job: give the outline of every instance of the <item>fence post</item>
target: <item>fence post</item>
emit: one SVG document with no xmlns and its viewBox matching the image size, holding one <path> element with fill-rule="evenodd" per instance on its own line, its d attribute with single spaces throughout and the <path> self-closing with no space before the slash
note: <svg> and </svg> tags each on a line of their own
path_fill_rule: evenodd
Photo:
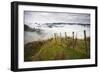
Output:
<svg viewBox="0 0 100 73">
<path fill-rule="evenodd" d="M 87 45 L 86 34 L 86 30 L 84 30 L 84 39 L 86 51 L 87 53 Z"/>
<path fill-rule="evenodd" d="M 73 38 L 73 42 L 72 40 L 73 46 L 73 50 L 74 48 L 74 32 L 72 32 Z"/>
<path fill-rule="evenodd" d="M 67 39 L 67 33 L 65 31 L 65 39 Z"/>
<path fill-rule="evenodd" d="M 77 44 L 77 34 L 76 32 L 75 41 L 75 47 Z"/>
<path fill-rule="evenodd" d="M 60 31 L 60 44 L 62 41 L 62 36 Z"/>
<path fill-rule="evenodd" d="M 54 40 L 56 43 L 57 36 L 55 32 L 54 35 L 54 39 L 56 40 Z"/>
</svg>

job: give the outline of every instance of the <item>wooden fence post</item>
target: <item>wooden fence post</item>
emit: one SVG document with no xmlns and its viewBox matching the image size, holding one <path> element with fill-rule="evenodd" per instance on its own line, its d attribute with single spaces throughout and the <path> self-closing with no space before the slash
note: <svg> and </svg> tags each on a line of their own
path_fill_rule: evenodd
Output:
<svg viewBox="0 0 100 73">
<path fill-rule="evenodd" d="M 74 32 L 72 32 L 73 38 L 73 42 L 72 40 L 73 46 L 73 50 L 74 48 Z"/>
<path fill-rule="evenodd" d="M 55 32 L 54 34 L 54 38 L 55 40 L 53 41 L 58 42 L 56 41 L 57 37 L 56 33 Z"/>
<path fill-rule="evenodd" d="M 67 39 L 67 33 L 65 31 L 65 39 Z"/>
<path fill-rule="evenodd" d="M 60 44 L 62 41 L 62 36 L 60 31 Z"/>
<path fill-rule="evenodd" d="M 74 44 L 75 42 L 75 47 L 77 44 L 77 34 L 76 32 L 75 40 Z"/>
<path fill-rule="evenodd" d="M 86 30 L 84 30 L 84 39 L 86 51 L 87 53 L 87 45 L 86 34 Z"/>
</svg>

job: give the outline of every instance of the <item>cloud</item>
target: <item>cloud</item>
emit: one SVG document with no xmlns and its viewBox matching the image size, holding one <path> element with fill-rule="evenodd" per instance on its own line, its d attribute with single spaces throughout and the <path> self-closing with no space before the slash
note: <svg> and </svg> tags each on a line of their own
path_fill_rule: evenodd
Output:
<svg viewBox="0 0 100 73">
<path fill-rule="evenodd" d="M 51 23 L 49 22 L 53 23 L 56 22 L 61 22 L 74 23 L 86 23 L 90 24 L 90 14 L 78 13 L 74 13 L 60 12 L 46 12 L 32 11 L 24 11 L 24 18 L 25 16 L 24 21 L 26 24 L 38 22 L 39 23 Z"/>
</svg>

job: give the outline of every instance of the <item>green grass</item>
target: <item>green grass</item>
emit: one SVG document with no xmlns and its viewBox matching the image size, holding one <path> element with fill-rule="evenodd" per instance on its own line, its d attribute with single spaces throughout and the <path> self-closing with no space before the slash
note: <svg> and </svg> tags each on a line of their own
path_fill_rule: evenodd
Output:
<svg viewBox="0 0 100 73">
<path fill-rule="evenodd" d="M 84 40 L 80 39 L 77 39 L 77 41 L 74 40 L 74 42 L 73 41 L 73 39 L 71 38 L 66 38 L 68 39 L 64 38 L 56 38 L 56 40 L 53 38 L 43 41 L 35 41 L 24 45 L 24 61 L 40 61 L 55 60 L 61 60 L 76 59 L 85 59 L 90 58 L 90 41 L 89 39 L 91 38 L 87 38 L 87 47 L 85 44 Z M 74 43 L 74 44 L 74 48 L 73 45 L 73 44 Z"/>
</svg>

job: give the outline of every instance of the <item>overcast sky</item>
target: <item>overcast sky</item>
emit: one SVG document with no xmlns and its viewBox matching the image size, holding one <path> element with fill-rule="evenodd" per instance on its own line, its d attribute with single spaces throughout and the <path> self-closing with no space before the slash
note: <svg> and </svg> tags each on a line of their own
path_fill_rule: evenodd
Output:
<svg viewBox="0 0 100 73">
<path fill-rule="evenodd" d="M 90 27 L 79 25 L 62 24 L 63 23 L 79 23 L 86 24 L 90 24 L 90 14 L 86 14 L 72 13 L 56 12 L 44 12 L 28 11 L 24 11 L 24 23 L 30 27 L 33 28 L 37 28 L 37 27 L 42 30 L 39 32 L 38 32 L 38 29 L 34 29 L 36 30 L 37 30 L 37 31 L 31 32 L 27 31 L 26 33 L 25 31 L 25 43 L 33 41 L 36 41 L 41 39 L 42 40 L 47 39 L 53 35 L 55 33 L 59 33 L 57 34 L 61 33 L 62 35 L 63 37 L 65 33 L 66 32 L 68 36 L 72 36 L 72 32 L 74 31 L 76 35 L 77 32 L 77 36 L 78 38 L 82 38 L 84 37 L 83 35 L 83 31 L 86 30 L 86 36 L 90 36 Z M 57 23 L 61 23 L 59 24 L 57 24 Z M 54 23 L 55 23 L 56 23 L 55 25 Z"/>
<path fill-rule="evenodd" d="M 90 24 L 90 14 L 84 14 L 80 13 L 82 14 L 78 13 L 74 13 L 60 12 L 46 12 L 32 11 L 24 11 L 24 23 L 28 25 L 28 24 L 41 23 L 57 23 L 61 22 L 68 23 L 77 23 Z"/>
</svg>

